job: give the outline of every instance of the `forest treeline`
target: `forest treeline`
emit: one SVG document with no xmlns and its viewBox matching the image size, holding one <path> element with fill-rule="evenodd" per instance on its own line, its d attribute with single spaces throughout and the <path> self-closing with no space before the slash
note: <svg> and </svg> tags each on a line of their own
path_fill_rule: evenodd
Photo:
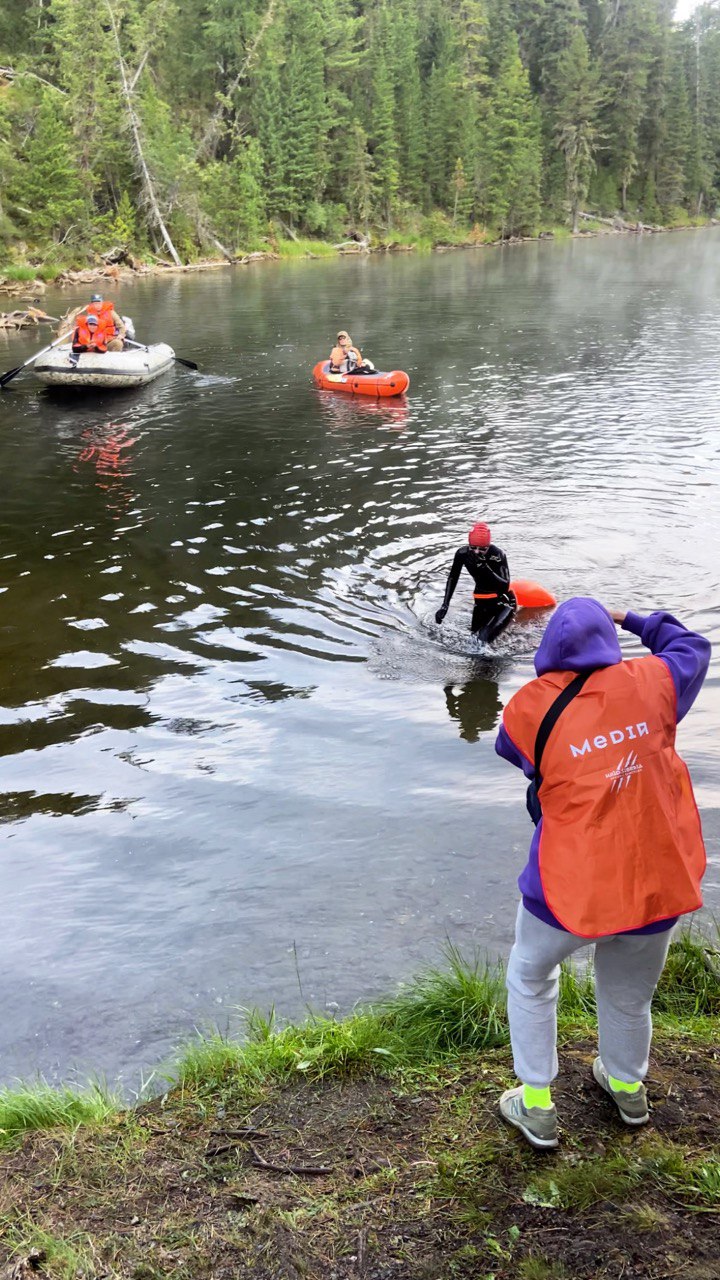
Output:
<svg viewBox="0 0 720 1280">
<path fill-rule="evenodd" d="M 275 236 L 304 235 L 333 239 L 377 229 L 444 239 L 470 231 L 490 237 L 533 233 L 541 225 L 575 223 L 580 210 L 637 217 L 648 223 L 675 222 L 710 214 L 720 198 L 720 5 L 702 4 L 685 24 L 675 24 L 669 0 L 204 0 L 3 0 L 0 18 L 0 261 L 35 254 L 56 261 L 117 246 L 189 260 L 203 253 L 258 249 Z"/>
</svg>

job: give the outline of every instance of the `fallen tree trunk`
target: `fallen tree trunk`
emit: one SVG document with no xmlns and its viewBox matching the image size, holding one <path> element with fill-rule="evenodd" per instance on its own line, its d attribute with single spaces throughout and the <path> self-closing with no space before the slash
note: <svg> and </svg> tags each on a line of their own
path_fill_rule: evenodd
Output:
<svg viewBox="0 0 720 1280">
<path fill-rule="evenodd" d="M 617 215 L 611 218 L 581 211 L 576 214 L 579 219 L 596 222 L 610 227 L 615 231 L 639 233 L 644 232 L 658 232 L 663 228 L 637 221 L 631 223 Z"/>
<path fill-rule="evenodd" d="M 51 322 L 55 319 L 40 309 L 31 306 L 23 310 L 16 310 L 6 313 L 0 313 L 0 330 L 20 330 L 44 322 Z"/>
<path fill-rule="evenodd" d="M 342 253 L 352 253 L 369 252 L 370 248 L 370 237 L 365 237 L 361 239 L 350 239 L 333 245 L 332 247 Z"/>
</svg>

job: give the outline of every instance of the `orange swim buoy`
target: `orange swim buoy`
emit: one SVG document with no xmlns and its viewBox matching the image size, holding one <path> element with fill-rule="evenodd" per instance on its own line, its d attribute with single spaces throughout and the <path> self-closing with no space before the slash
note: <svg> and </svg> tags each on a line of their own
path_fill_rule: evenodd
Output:
<svg viewBox="0 0 720 1280">
<path fill-rule="evenodd" d="M 531 580 L 515 580 L 510 582 L 510 590 L 514 593 L 519 607 L 532 608 L 545 608 L 554 607 L 557 603 L 556 597 L 538 583 Z"/>
</svg>

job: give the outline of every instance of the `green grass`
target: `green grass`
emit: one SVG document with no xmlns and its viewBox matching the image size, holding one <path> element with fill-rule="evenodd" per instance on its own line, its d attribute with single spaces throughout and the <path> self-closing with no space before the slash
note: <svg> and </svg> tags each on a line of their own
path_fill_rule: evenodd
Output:
<svg viewBox="0 0 720 1280">
<path fill-rule="evenodd" d="M 305 258 L 310 255 L 318 257 L 329 257 L 336 256 L 337 252 L 331 244 L 325 241 L 307 238 L 300 238 L 296 240 L 288 239 L 278 240 L 276 250 L 282 259 L 292 260 Z"/>
<path fill-rule="evenodd" d="M 562 1263 L 545 1259 L 538 1255 L 531 1255 L 519 1261 L 517 1273 L 519 1280 L 570 1280 L 570 1274 Z"/>
<path fill-rule="evenodd" d="M 551 1173 L 534 1178 L 526 1187 L 523 1198 L 527 1204 L 544 1208 L 554 1208 L 577 1211 L 586 1210 L 596 1204 L 605 1202 L 619 1203 L 627 1199 L 643 1178 L 641 1167 L 620 1150 L 608 1156 L 587 1158 L 584 1162 L 556 1166 Z"/>
<path fill-rule="evenodd" d="M 8 264 L 4 266 L 0 266 L 0 278 L 13 282 L 30 282 L 37 278 L 38 274 L 38 269 L 30 266 Z"/>
<path fill-rule="evenodd" d="M 468 962 L 455 947 L 448 946 L 445 953 L 447 968 L 430 968 L 379 1007 L 385 1024 L 392 1033 L 398 1056 L 409 1064 L 425 1061 L 438 1062 L 449 1055 L 507 1044 L 509 1037 L 505 1012 L 504 976 L 501 965 L 490 966 L 478 956 Z"/>
<path fill-rule="evenodd" d="M 25 1275 L 37 1270 L 39 1274 L 51 1275 L 54 1280 L 75 1280 L 79 1277 L 96 1275 L 98 1269 L 94 1264 L 94 1254 L 87 1236 L 77 1233 L 66 1241 L 36 1225 L 29 1217 L 24 1222 L 11 1224 L 4 1232 L 5 1242 L 17 1257 L 24 1258 L 34 1249 L 39 1256 L 37 1266 L 22 1269 L 19 1274 Z"/>
<path fill-rule="evenodd" d="M 96 1087 L 83 1091 L 76 1091 L 69 1088 L 55 1088 L 42 1082 L 35 1085 L 28 1085 L 13 1089 L 0 1089 L 0 1146 L 14 1140 L 22 1133 L 33 1130 L 44 1130 L 59 1127 L 66 1129 L 75 1127 L 80 1124 L 99 1124 L 120 1108 L 119 1100 L 103 1089 Z"/>
<path fill-rule="evenodd" d="M 455 947 L 446 950 L 444 967 L 431 967 L 391 997 L 340 1020 L 312 1012 L 302 1025 L 281 1026 L 273 1015 L 247 1014 L 243 1037 L 234 1040 L 215 1032 L 199 1035 L 185 1047 L 167 1076 L 170 1085 L 201 1100 L 217 1091 L 245 1100 L 261 1092 L 268 1083 L 303 1079 L 317 1081 L 326 1077 L 359 1072 L 418 1071 L 429 1077 L 443 1064 L 458 1060 L 465 1054 L 508 1045 L 503 966 L 463 957 Z M 653 1009 L 659 1035 L 683 1029 L 705 1041 L 715 1035 L 720 1009 L 720 957 L 698 932 L 689 932 L 673 944 Z M 43 1083 L 0 1092 L 0 1143 L 13 1140 L 24 1131 L 101 1122 L 118 1107 L 118 1101 L 104 1089 L 55 1089 Z M 562 1034 L 592 1032 L 595 1010 L 592 970 L 565 966 L 562 971 L 559 1022 Z M 706 1192 L 715 1174 L 703 1175 Z"/>
</svg>

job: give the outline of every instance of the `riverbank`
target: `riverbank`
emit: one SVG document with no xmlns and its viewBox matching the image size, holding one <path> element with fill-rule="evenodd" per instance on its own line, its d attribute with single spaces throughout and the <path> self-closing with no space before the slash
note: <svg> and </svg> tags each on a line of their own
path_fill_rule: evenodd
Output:
<svg viewBox="0 0 720 1280">
<path fill-rule="evenodd" d="M 185 1051 L 166 1094 L 124 1111 L 102 1091 L 84 1095 L 36 1089 L 0 1095 L 0 1128 L 6 1148 L 0 1203 L 0 1258 L 7 1276 L 177 1278 L 376 1280 L 464 1277 L 484 1280 L 715 1279 L 719 1270 L 720 1158 L 716 1103 L 720 1081 L 715 1029 L 720 1008 L 719 953 L 696 935 L 674 944 L 655 1004 L 656 1038 L 649 1083 L 654 1115 L 646 1130 L 628 1131 L 591 1081 L 593 1000 L 588 979 L 569 972 L 563 978 L 560 1025 L 562 1068 L 555 1094 L 563 1127 L 560 1151 L 540 1157 L 497 1119 L 497 1095 L 512 1079 L 500 974 L 451 955 L 449 968 L 427 974 L 376 1009 L 339 1021 L 313 1017 L 304 1027 L 281 1029 L 254 1017 L 243 1045 L 217 1037 L 197 1041 Z"/>
<path fill-rule="evenodd" d="M 276 242 L 265 248 L 232 256 L 205 259 L 179 266 L 169 261 L 154 258 L 143 260 L 124 250 L 116 250 L 99 259 L 95 265 L 62 267 L 47 263 L 34 266 L 24 262 L 0 267 L 0 295 L 15 297 L 31 295 L 37 302 L 49 285 L 73 287 L 108 280 L 114 285 L 149 276 L 181 275 L 239 266 L 243 267 L 266 261 L 274 262 L 351 255 L 423 252 L 445 252 L 462 249 L 495 248 L 559 238 L 587 239 L 599 236 L 659 234 L 719 225 L 717 218 L 697 218 L 662 226 L 626 220 L 618 216 L 608 218 L 583 214 L 580 228 L 576 233 L 563 226 L 551 225 L 532 236 L 515 236 L 508 239 L 497 239 L 480 227 L 459 233 L 448 222 L 434 235 L 399 232 L 370 238 L 332 243 L 321 240 L 295 238 Z"/>
</svg>

